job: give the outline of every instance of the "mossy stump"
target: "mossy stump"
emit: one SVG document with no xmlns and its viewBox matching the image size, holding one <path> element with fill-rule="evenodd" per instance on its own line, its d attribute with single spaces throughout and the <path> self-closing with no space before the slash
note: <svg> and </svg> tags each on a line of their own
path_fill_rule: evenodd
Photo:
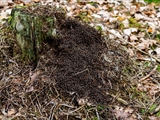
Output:
<svg viewBox="0 0 160 120">
<path fill-rule="evenodd" d="M 31 7 L 23 8 L 15 8 L 12 10 L 11 17 L 11 26 L 14 31 L 16 38 L 17 43 L 20 47 L 22 54 L 21 56 L 24 61 L 28 61 L 37 62 L 40 51 L 41 53 L 42 47 L 42 43 L 46 38 L 51 37 L 56 37 L 57 25 L 57 16 L 59 17 L 60 15 L 63 19 L 65 17 L 64 12 L 63 10 L 55 7 L 47 6 L 29 6 Z"/>
</svg>

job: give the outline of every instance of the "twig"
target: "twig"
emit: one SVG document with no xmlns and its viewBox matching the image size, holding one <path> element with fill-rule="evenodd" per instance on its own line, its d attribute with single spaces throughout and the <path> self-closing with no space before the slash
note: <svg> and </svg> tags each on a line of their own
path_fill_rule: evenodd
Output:
<svg viewBox="0 0 160 120">
<path fill-rule="evenodd" d="M 146 52 L 145 52 L 138 48 L 134 45 L 122 38 L 112 32 L 107 28 L 105 29 L 111 34 L 115 36 L 121 40 L 123 43 L 125 41 L 127 44 L 131 45 L 131 46 L 139 51 L 144 54 L 150 57 L 152 56 Z M 159 63 L 160 63 L 160 59 L 156 58 L 158 57 L 153 56 L 154 59 Z"/>
<path fill-rule="evenodd" d="M 129 103 L 121 98 L 117 98 L 116 95 L 110 94 L 110 95 L 116 99 L 121 103 L 125 105 L 129 105 L 127 104 Z"/>
<path fill-rule="evenodd" d="M 53 108 L 57 106 L 54 104 L 50 110 L 50 114 L 48 120 L 52 120 L 54 115 L 53 109 L 55 109 Z"/>
<path fill-rule="evenodd" d="M 72 111 L 67 112 L 71 114 L 73 113 L 84 107 L 84 105 Z"/>
<path fill-rule="evenodd" d="M 74 74 L 73 76 L 75 76 L 82 73 L 89 70 L 87 69 L 89 68 L 85 69 L 81 71 Z"/>
<path fill-rule="evenodd" d="M 97 109 L 96 107 L 96 111 L 97 119 L 100 120 L 100 117 Z"/>
<path fill-rule="evenodd" d="M 157 64 L 152 71 L 147 75 L 140 79 L 139 82 L 141 82 L 145 80 L 151 76 L 156 70 L 158 66 Z"/>
<path fill-rule="evenodd" d="M 75 107 L 70 105 L 64 104 L 59 104 L 59 106 L 64 106 L 69 108 L 73 108 Z"/>
<path fill-rule="evenodd" d="M 60 107 L 59 109 L 62 113 L 66 115 L 70 115 L 82 108 L 84 107 L 84 105 L 80 107 L 73 110 L 74 111 L 64 112 Z"/>
</svg>

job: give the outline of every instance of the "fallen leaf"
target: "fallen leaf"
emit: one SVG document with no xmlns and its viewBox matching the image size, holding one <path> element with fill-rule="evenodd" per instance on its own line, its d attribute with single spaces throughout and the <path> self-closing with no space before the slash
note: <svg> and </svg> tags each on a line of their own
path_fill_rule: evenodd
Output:
<svg viewBox="0 0 160 120">
<path fill-rule="evenodd" d="M 121 118 L 125 119 L 129 117 L 130 115 L 127 111 L 126 113 L 123 107 L 116 106 L 114 110 L 115 115 L 117 119 L 121 119 Z"/>
<path fill-rule="evenodd" d="M 160 12 L 157 13 L 157 18 L 160 18 Z"/>
<path fill-rule="evenodd" d="M 8 116 L 10 116 L 16 113 L 16 110 L 15 109 L 11 109 L 9 110 L 8 111 Z"/>
<path fill-rule="evenodd" d="M 0 1 L 0 7 L 3 7 L 8 5 L 8 4 L 7 0 L 2 0 L 4 1 Z"/>
<path fill-rule="evenodd" d="M 3 115 L 8 116 L 14 115 L 16 112 L 16 110 L 14 109 L 9 109 L 7 112 L 5 108 L 4 108 L 0 111 L 2 111 Z"/>
<path fill-rule="evenodd" d="M 30 88 L 26 90 L 27 93 L 30 92 L 34 91 L 34 87 L 32 86 L 30 87 L 28 87 Z"/>
<path fill-rule="evenodd" d="M 149 120 L 160 120 L 160 117 L 150 116 L 149 115 Z"/>
<path fill-rule="evenodd" d="M 135 6 L 131 6 L 130 10 L 130 14 L 133 15 L 137 12 L 137 7 Z"/>
<path fill-rule="evenodd" d="M 150 46 L 151 46 L 157 43 L 155 40 L 145 40 L 142 38 L 139 40 L 143 41 L 137 45 L 138 48 L 142 50 L 148 50 Z"/>
<path fill-rule="evenodd" d="M 151 27 L 148 29 L 148 33 L 153 33 L 154 32 L 152 28 Z"/>
<path fill-rule="evenodd" d="M 118 15 L 117 20 L 121 22 L 122 21 L 126 19 L 126 18 L 119 16 Z"/>
<path fill-rule="evenodd" d="M 137 13 L 134 15 L 137 21 L 138 20 L 145 18 L 143 17 L 145 16 L 141 15 L 143 14 Z"/>
<path fill-rule="evenodd" d="M 19 1 L 25 4 L 31 3 L 33 1 L 31 0 L 21 0 Z"/>
<path fill-rule="evenodd" d="M 156 52 L 157 56 L 157 58 L 160 58 L 160 48 L 157 47 L 154 51 Z"/>
<path fill-rule="evenodd" d="M 126 19 L 122 21 L 123 24 L 125 28 L 128 28 L 129 27 L 129 23 L 128 19 Z"/>
</svg>

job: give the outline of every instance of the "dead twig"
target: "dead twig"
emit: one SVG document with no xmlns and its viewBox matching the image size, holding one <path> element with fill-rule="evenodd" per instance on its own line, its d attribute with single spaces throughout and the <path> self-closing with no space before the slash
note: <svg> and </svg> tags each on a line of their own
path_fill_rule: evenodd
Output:
<svg viewBox="0 0 160 120">
<path fill-rule="evenodd" d="M 156 70 L 158 66 L 157 64 L 152 71 L 147 75 L 140 79 L 139 82 L 141 82 L 145 80 L 151 76 Z"/>
<path fill-rule="evenodd" d="M 63 114 L 68 115 L 72 115 L 73 113 L 78 111 L 79 110 L 84 107 L 84 105 L 71 111 L 65 112 L 60 108 L 59 109 Z"/>
<path fill-rule="evenodd" d="M 116 97 L 116 95 L 110 94 L 108 95 L 110 95 L 114 98 L 116 99 L 121 103 L 125 105 L 128 105 L 129 103 L 121 98 Z"/>
<path fill-rule="evenodd" d="M 97 119 L 100 120 L 100 117 L 97 109 L 96 107 L 96 111 Z"/>
<path fill-rule="evenodd" d="M 82 73 L 89 70 L 87 69 L 89 68 L 85 69 L 81 71 L 74 74 L 73 76 L 75 76 Z"/>
</svg>

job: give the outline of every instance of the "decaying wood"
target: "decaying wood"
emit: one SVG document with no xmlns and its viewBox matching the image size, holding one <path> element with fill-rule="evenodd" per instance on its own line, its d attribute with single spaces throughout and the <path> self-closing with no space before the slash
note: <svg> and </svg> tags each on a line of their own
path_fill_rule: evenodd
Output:
<svg viewBox="0 0 160 120">
<path fill-rule="evenodd" d="M 41 52 L 42 48 L 42 42 L 48 37 L 55 37 L 56 35 L 57 27 L 56 29 L 57 24 L 57 22 L 56 24 L 57 19 L 54 14 L 55 12 L 56 14 L 56 9 L 52 9 L 52 11 L 49 7 L 45 6 L 49 9 L 48 10 L 47 12 L 44 10 L 47 8 L 36 7 L 31 9 L 31 8 L 26 9 L 18 8 L 13 9 L 11 15 L 11 25 L 15 33 L 16 37 L 17 43 L 20 47 L 22 52 L 22 59 L 26 61 L 37 61 L 39 53 Z M 51 14 L 49 15 L 45 16 L 47 15 L 45 14 Z M 36 8 L 36 14 L 35 11 L 34 11 Z M 49 13 L 47 13 L 48 12 L 49 10 Z"/>
</svg>

